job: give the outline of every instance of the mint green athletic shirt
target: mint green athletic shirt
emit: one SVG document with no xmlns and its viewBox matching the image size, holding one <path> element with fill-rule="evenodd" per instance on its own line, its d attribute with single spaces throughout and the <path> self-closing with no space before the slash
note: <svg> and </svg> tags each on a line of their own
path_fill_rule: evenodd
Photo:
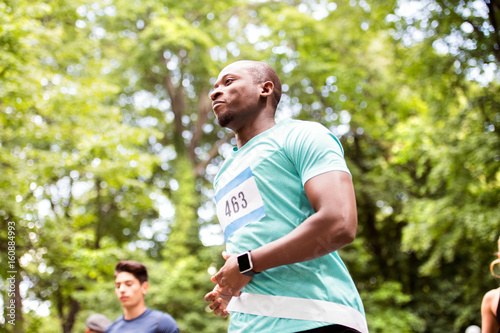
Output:
<svg viewBox="0 0 500 333">
<path fill-rule="evenodd" d="M 270 129 L 256 136 L 239 149 L 235 149 L 225 161 L 214 182 L 219 219 L 225 230 L 226 244 L 228 253 L 242 253 L 259 247 L 287 235 L 314 212 L 305 194 L 304 185 L 311 178 L 329 171 L 338 171 L 350 173 L 344 160 L 342 146 L 336 137 L 326 128 L 318 123 L 288 119 L 280 122 Z M 347 269 L 336 251 L 322 257 L 300 263 L 272 268 L 254 276 L 252 280 L 241 292 L 246 293 L 271 295 L 320 300 L 341 304 L 357 310 L 364 316 L 364 309 L 357 290 Z M 262 316 L 238 312 L 231 312 L 229 332 L 281 332 L 296 332 L 332 324 L 323 322 Z"/>
</svg>

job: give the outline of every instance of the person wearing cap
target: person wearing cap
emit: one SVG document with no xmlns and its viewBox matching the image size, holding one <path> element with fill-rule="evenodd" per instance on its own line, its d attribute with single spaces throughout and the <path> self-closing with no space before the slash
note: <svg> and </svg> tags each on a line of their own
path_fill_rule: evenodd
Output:
<svg viewBox="0 0 500 333">
<path fill-rule="evenodd" d="M 149 287 L 147 269 L 143 264 L 135 261 L 129 261 L 123 260 L 118 262 L 115 268 L 115 293 L 121 304 L 123 309 L 123 315 L 116 319 L 107 330 L 106 333 L 134 333 L 138 332 L 145 333 L 179 333 L 179 329 L 177 323 L 169 314 L 162 312 L 150 309 L 145 304 L 145 296 Z"/>
<path fill-rule="evenodd" d="M 85 333 L 105 333 L 107 328 L 108 328 L 111 323 L 109 319 L 104 315 L 102 314 L 97 313 L 89 316 L 86 321 L 86 326 Z"/>
</svg>

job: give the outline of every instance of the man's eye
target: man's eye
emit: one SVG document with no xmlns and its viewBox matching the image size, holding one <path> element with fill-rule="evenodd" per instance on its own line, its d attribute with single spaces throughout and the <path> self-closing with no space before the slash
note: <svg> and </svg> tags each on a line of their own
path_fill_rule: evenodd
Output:
<svg viewBox="0 0 500 333">
<path fill-rule="evenodd" d="M 233 80 L 234 79 L 227 79 L 226 81 L 226 85 L 231 83 Z"/>
</svg>

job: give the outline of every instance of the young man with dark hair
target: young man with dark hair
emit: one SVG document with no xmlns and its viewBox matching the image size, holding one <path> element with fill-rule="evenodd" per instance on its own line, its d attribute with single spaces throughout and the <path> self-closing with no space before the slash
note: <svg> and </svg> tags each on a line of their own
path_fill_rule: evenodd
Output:
<svg viewBox="0 0 500 333">
<path fill-rule="evenodd" d="M 174 319 L 168 314 L 147 308 L 144 299 L 149 287 L 147 269 L 143 264 L 135 261 L 119 261 L 115 268 L 115 293 L 122 306 L 124 314 L 115 320 L 108 329 L 106 333 L 134 333 L 138 332 L 145 333 L 178 333 L 179 329 Z"/>
<path fill-rule="evenodd" d="M 235 132 L 236 146 L 227 158 L 214 180 L 217 215 L 223 229 L 228 253 L 224 252 L 225 265 L 211 279 L 217 285 L 205 298 L 213 312 L 224 317 L 230 312 L 229 332 L 248 333 L 288 333 L 302 332 L 341 333 L 368 332 L 363 305 L 355 285 L 337 250 L 351 243 L 355 238 L 357 227 L 357 212 L 354 190 L 350 172 L 345 162 L 343 149 L 337 138 L 326 128 L 318 123 L 288 119 L 275 123 L 275 114 L 281 95 L 281 82 L 272 67 L 262 62 L 239 61 L 225 67 L 218 76 L 211 97 L 213 110 L 219 124 Z"/>
</svg>

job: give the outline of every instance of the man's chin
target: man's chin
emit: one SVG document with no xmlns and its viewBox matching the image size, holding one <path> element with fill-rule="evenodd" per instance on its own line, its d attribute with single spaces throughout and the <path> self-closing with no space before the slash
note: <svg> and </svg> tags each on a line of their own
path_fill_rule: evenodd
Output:
<svg viewBox="0 0 500 333">
<path fill-rule="evenodd" d="M 221 115 L 217 117 L 216 117 L 218 125 L 222 127 L 227 128 L 231 122 L 234 118 L 233 116 L 229 114 L 230 115 Z"/>
</svg>

